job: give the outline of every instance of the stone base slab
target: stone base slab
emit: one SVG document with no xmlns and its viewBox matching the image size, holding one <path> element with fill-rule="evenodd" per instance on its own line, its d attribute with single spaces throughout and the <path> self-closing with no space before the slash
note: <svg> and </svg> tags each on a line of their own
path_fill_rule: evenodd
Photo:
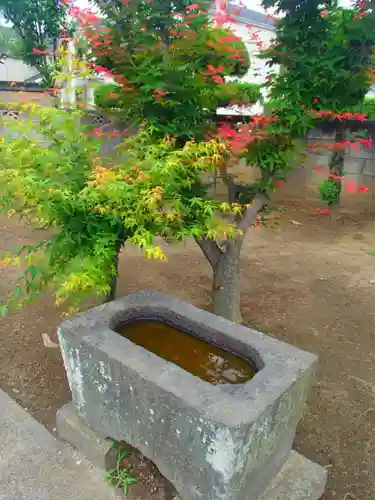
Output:
<svg viewBox="0 0 375 500">
<path fill-rule="evenodd" d="M 327 477 L 327 470 L 323 467 L 311 461 L 299 453 L 292 451 L 288 459 L 258 500 L 320 500 L 324 494 Z"/>
<path fill-rule="evenodd" d="M 58 410 L 56 416 L 56 427 L 58 435 L 60 439 L 67 442 L 73 446 L 93 464 L 98 468 L 104 471 L 109 471 L 116 468 L 117 460 L 117 451 L 112 445 L 111 441 L 103 439 L 96 435 L 93 429 L 86 425 L 82 419 L 78 416 L 73 403 L 70 402 Z"/>
<path fill-rule="evenodd" d="M 258 500 L 319 500 L 324 493 L 327 476 L 327 470 L 321 466 L 311 461 L 295 451 L 291 451 L 290 456 Z M 68 403 L 57 412 L 56 421 L 58 436 L 72 445 L 92 463 L 103 470 L 113 470 L 116 466 L 117 451 L 111 445 L 111 441 L 102 439 L 78 416 L 73 403 Z M 176 500 L 180 500 L 178 496 Z"/>
</svg>

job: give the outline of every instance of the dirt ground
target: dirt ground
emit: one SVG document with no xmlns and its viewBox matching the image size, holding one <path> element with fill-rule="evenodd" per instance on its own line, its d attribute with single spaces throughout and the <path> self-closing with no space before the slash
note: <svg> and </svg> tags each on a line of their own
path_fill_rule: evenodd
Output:
<svg viewBox="0 0 375 500">
<path fill-rule="evenodd" d="M 317 383 L 311 396 L 306 414 L 299 426 L 296 442 L 297 450 L 328 468 L 329 476 L 326 498 L 342 500 L 373 500 L 375 496 L 375 297 L 375 257 L 368 254 L 375 249 L 375 213 L 347 214 L 341 223 L 332 222 L 328 217 L 316 215 L 314 207 L 304 208 L 289 203 L 277 230 L 255 228 L 251 230 L 243 251 L 242 268 L 242 308 L 246 324 L 254 328 L 318 354 L 320 365 Z M 55 330 L 60 318 L 50 297 L 12 315 L 0 322 L 0 386 L 37 418 L 53 430 L 56 409 L 69 399 L 69 393 L 58 349 L 43 346 L 42 334 L 47 333 L 56 341 Z M 194 241 L 168 248 L 169 262 L 147 262 L 136 248 L 127 248 L 121 256 L 119 295 L 150 287 L 179 297 L 204 308 L 209 306 L 210 274 L 208 266 Z M 0 222 L 2 236 L 0 250 L 8 250 L 31 241 L 39 241 L 41 233 L 12 220 L 2 218 Z M 16 284 L 20 269 L 2 268 L 0 272 L 0 291 L 1 297 Z"/>
</svg>

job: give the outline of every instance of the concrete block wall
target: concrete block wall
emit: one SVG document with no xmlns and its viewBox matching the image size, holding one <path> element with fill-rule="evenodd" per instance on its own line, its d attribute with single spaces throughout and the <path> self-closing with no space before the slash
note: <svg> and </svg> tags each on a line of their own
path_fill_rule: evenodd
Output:
<svg viewBox="0 0 375 500">
<path fill-rule="evenodd" d="M 329 171 L 328 167 L 330 156 L 330 151 L 324 148 L 317 148 L 309 149 L 308 146 L 314 143 L 331 144 L 335 142 L 335 132 L 325 132 L 317 128 L 311 132 L 301 145 L 306 148 L 306 156 L 304 161 L 298 165 L 294 166 L 289 175 L 287 183 L 282 183 L 273 196 L 276 200 L 292 200 L 305 199 L 319 202 L 318 187 L 321 182 L 328 177 Z M 375 193 L 375 147 L 370 149 L 358 144 L 358 151 L 347 147 L 344 166 L 346 183 L 354 182 L 358 186 L 368 187 L 367 193 L 343 189 L 342 200 L 342 205 L 352 205 L 353 202 L 360 205 L 372 204 Z M 242 161 L 237 164 L 229 166 L 228 171 L 239 181 L 245 183 L 260 177 L 260 169 L 249 167 Z M 215 191 L 219 197 L 224 197 L 227 189 L 217 178 Z M 375 130 L 370 129 L 369 134 L 375 142 Z"/>
<path fill-rule="evenodd" d="M 309 149 L 309 145 L 322 143 L 322 144 L 332 144 L 336 141 L 334 132 L 325 132 L 319 129 L 311 131 L 306 140 L 306 150 L 307 154 L 306 161 L 295 167 L 289 177 L 288 182 L 278 192 L 278 197 L 279 195 L 295 198 L 305 197 L 310 198 L 317 198 L 317 190 L 320 183 L 327 178 L 329 171 L 330 151 L 323 147 L 317 148 Z M 344 174 L 346 181 L 344 184 L 342 199 L 343 204 L 355 201 L 360 204 L 372 201 L 372 196 L 375 195 L 375 148 L 366 148 L 359 144 L 358 150 L 348 147 L 345 151 Z M 367 193 L 360 192 L 356 189 L 344 189 L 350 183 L 355 183 L 356 186 L 363 186 L 369 189 Z M 369 134 L 375 139 L 374 131 L 369 130 Z"/>
<path fill-rule="evenodd" d="M 323 148 L 308 149 L 308 145 L 314 143 L 335 143 L 334 133 L 317 129 L 312 131 L 306 139 L 302 141 L 302 146 L 307 148 L 308 154 L 303 162 L 293 167 L 288 177 L 288 182 L 281 185 L 274 194 L 274 199 L 285 200 L 303 199 L 318 202 L 319 198 L 318 191 L 318 186 L 328 175 L 329 171 L 328 167 L 330 152 Z M 345 176 L 348 182 L 354 182 L 359 186 L 365 186 L 369 190 L 365 193 L 361 192 L 343 191 L 342 198 L 342 205 L 353 203 L 363 205 L 369 204 L 373 206 L 373 199 L 375 195 L 375 147 L 369 149 L 359 145 L 358 151 L 350 148 L 346 151 L 345 164 Z M 248 183 L 259 178 L 260 174 L 259 168 L 247 166 L 244 161 L 229 165 L 228 170 L 239 182 Z M 21 97 L 27 101 L 37 102 L 43 106 L 49 106 L 53 104 L 53 99 L 42 93 L 30 92 L 24 92 Z M 228 192 L 219 177 L 209 174 L 206 180 L 213 183 L 211 193 L 225 200 Z M 14 101 L 21 96 L 15 92 L 0 92 L 0 98 L 4 101 Z M 375 126 L 368 126 L 369 134 L 375 142 Z M 117 144 L 118 138 L 109 140 L 109 150 L 112 142 Z M 95 123 L 96 127 L 103 126 L 102 122 Z M 5 110 L 0 111 L 1 116 Z"/>
</svg>

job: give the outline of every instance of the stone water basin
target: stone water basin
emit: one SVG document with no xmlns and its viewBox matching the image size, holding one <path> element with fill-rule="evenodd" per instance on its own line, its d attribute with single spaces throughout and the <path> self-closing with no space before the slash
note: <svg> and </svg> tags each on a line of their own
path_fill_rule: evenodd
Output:
<svg viewBox="0 0 375 500">
<path fill-rule="evenodd" d="M 76 412 L 100 437 L 126 441 L 155 463 L 159 470 L 176 488 L 182 500 L 257 500 L 290 455 L 297 424 L 302 415 L 313 380 L 317 357 L 262 333 L 231 322 L 169 296 L 150 290 L 144 290 L 90 310 L 64 321 L 58 331 L 60 343 Z M 212 350 L 222 368 L 212 370 Z M 161 342 L 149 339 L 157 334 Z M 180 335 L 189 337 L 182 341 Z"/>
</svg>

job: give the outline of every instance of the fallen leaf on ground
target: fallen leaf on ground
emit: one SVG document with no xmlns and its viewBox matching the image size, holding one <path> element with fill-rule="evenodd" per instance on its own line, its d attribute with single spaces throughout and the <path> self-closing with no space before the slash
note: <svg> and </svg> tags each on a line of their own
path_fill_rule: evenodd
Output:
<svg viewBox="0 0 375 500">
<path fill-rule="evenodd" d="M 42 334 L 43 342 L 44 346 L 48 348 L 59 348 L 59 345 L 51 340 L 48 334 L 44 333 Z"/>
</svg>

